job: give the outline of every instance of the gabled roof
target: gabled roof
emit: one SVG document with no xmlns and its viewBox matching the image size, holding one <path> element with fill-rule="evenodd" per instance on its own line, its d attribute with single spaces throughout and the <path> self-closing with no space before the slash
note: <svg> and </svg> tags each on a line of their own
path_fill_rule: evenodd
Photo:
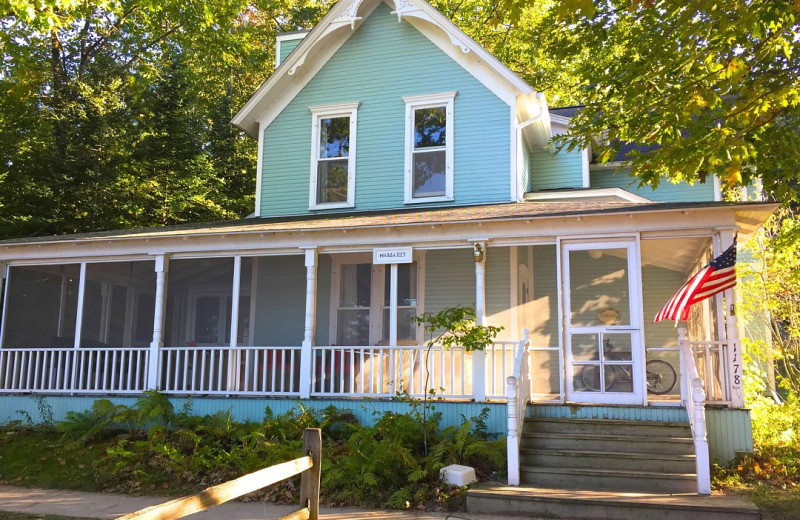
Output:
<svg viewBox="0 0 800 520">
<path fill-rule="evenodd" d="M 544 140 L 549 139 L 549 129 L 544 133 L 547 124 L 546 105 L 542 96 L 432 6 L 423 0 L 340 0 L 258 89 L 233 119 L 232 123 L 253 137 L 257 137 L 259 125 L 268 125 L 289 103 L 335 53 L 382 1 L 389 5 L 400 21 L 404 20 L 411 24 L 510 106 L 516 105 L 518 121 L 523 122 L 537 118 L 543 121 L 526 131 L 538 130 Z"/>
</svg>

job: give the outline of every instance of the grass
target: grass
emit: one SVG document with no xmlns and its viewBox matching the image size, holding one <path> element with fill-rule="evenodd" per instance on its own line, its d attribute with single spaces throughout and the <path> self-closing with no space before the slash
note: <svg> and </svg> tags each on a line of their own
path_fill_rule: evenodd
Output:
<svg viewBox="0 0 800 520">
<path fill-rule="evenodd" d="M 71 517 L 67 517 L 56 515 L 43 515 L 35 514 L 19 513 L 0 511 L 0 520 L 94 520 L 94 519 Z"/>
<path fill-rule="evenodd" d="M 34 430 L 10 430 L 0 431 L 0 483 L 14 485 L 55 489 L 69 489 L 85 491 L 101 491 L 94 477 L 94 461 L 103 456 L 107 447 L 105 443 L 99 443 L 69 450 L 65 450 L 63 446 L 57 443 L 58 436 L 53 433 Z"/>
</svg>

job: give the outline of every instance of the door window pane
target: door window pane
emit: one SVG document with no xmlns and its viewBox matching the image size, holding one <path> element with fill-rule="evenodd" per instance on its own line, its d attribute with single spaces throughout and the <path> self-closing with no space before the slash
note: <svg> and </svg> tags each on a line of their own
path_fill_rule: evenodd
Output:
<svg viewBox="0 0 800 520">
<path fill-rule="evenodd" d="M 572 326 L 599 326 L 630 325 L 630 311 L 627 248 L 613 249 L 575 250 L 569 252 L 570 302 L 570 318 Z"/>
<path fill-rule="evenodd" d="M 572 359 L 575 361 L 585 361 L 594 360 L 596 361 L 600 359 L 599 352 L 599 334 L 574 334 L 571 338 Z"/>
</svg>

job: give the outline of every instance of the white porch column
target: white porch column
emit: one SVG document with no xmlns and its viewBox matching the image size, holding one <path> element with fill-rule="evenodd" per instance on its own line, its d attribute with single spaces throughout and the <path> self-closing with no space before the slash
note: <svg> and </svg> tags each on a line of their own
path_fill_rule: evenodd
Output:
<svg viewBox="0 0 800 520">
<path fill-rule="evenodd" d="M 397 315 L 398 307 L 397 303 L 398 289 L 398 264 L 393 262 L 390 266 L 390 313 L 389 336 L 389 343 L 390 347 L 389 352 L 389 394 L 394 396 L 396 389 L 395 379 L 397 376 L 396 362 L 397 330 Z"/>
<path fill-rule="evenodd" d="M 486 324 L 485 308 L 485 282 L 486 274 L 485 270 L 487 254 L 486 239 L 481 239 L 477 240 L 473 240 L 473 257 L 475 261 L 476 294 L 475 301 L 476 322 L 478 326 L 482 326 Z M 486 401 L 486 355 L 484 351 L 475 351 L 472 353 L 473 365 L 473 397 L 476 402 L 482 402 Z"/>
<path fill-rule="evenodd" d="M 148 368 L 146 386 L 147 389 L 157 389 L 159 378 L 160 349 L 163 345 L 163 332 L 165 325 L 165 309 L 166 289 L 168 270 L 168 257 L 165 253 L 155 256 L 156 289 L 155 291 L 154 312 L 153 339 L 150 345 Z"/>
<path fill-rule="evenodd" d="M 730 404 L 734 408 L 744 408 L 743 371 L 742 352 L 735 306 L 736 299 L 735 294 L 735 287 L 724 291 L 725 308 L 724 309 L 726 338 L 727 342 L 727 380 Z M 733 243 L 736 231 L 735 229 L 727 229 L 720 232 L 720 241 L 721 251 L 725 251 Z"/>
<path fill-rule="evenodd" d="M 0 320 L 0 349 L 5 345 L 6 319 L 8 302 L 8 276 L 9 266 L 5 263 L 0 263 L 0 283 L 3 283 L 3 300 L 2 317 Z"/>
<path fill-rule="evenodd" d="M 239 389 L 240 353 L 236 350 L 238 346 L 239 311 L 240 299 L 241 267 L 242 256 L 236 254 L 234 261 L 232 288 L 231 314 L 230 323 L 230 340 L 229 344 L 230 350 L 228 354 L 228 364 L 227 389 L 230 391 L 235 391 Z"/>
<path fill-rule="evenodd" d="M 300 398 L 309 398 L 312 387 L 312 357 L 313 355 L 312 348 L 315 335 L 316 315 L 316 302 L 317 290 L 316 285 L 317 265 L 318 254 L 316 248 L 306 248 L 305 253 L 306 281 L 306 300 L 304 334 L 304 338 L 302 343 L 300 363 Z"/>
<path fill-rule="evenodd" d="M 80 269 L 76 315 L 75 333 L 74 342 L 74 348 L 76 349 L 80 348 L 82 334 L 83 314 L 86 279 L 86 262 L 82 262 L 80 265 Z"/>
</svg>

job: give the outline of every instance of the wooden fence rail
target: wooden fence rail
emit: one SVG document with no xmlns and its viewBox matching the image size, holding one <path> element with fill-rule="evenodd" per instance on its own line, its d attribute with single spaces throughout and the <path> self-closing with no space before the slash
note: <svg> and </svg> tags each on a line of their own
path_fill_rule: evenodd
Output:
<svg viewBox="0 0 800 520">
<path fill-rule="evenodd" d="M 269 467 L 218 485 L 210 487 L 195 495 L 180 498 L 161 504 L 149 507 L 117 518 L 116 520 L 174 520 L 198 512 L 203 511 L 299 474 L 301 474 L 300 499 L 300 509 L 277 520 L 318 520 L 319 510 L 319 493 L 321 473 L 321 431 L 315 427 L 303 430 L 303 457 Z"/>
</svg>

